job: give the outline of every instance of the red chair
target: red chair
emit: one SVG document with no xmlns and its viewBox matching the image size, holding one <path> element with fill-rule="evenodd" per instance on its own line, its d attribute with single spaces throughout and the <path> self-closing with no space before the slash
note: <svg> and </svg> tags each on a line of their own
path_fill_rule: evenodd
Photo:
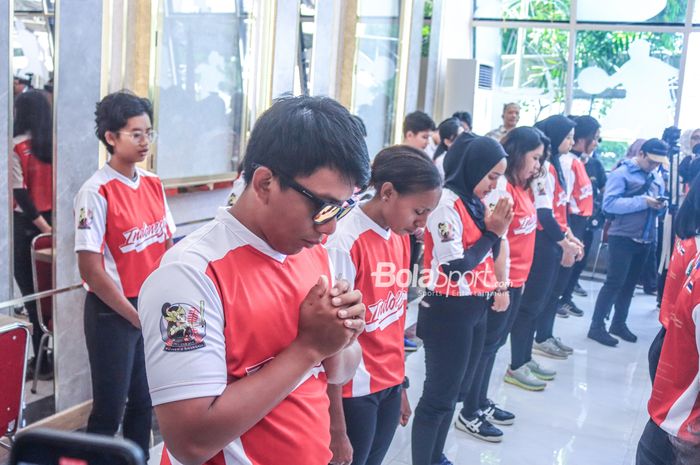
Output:
<svg viewBox="0 0 700 465">
<path fill-rule="evenodd" d="M 10 450 L 14 435 L 22 423 L 24 400 L 24 390 L 26 371 L 26 361 L 28 356 L 30 335 L 28 327 L 24 324 L 16 323 L 0 328 L 0 371 L 0 428 L 2 428 L 2 435 L 8 438 L 10 445 L 0 441 L 0 446 Z"/>
<path fill-rule="evenodd" d="M 34 283 L 34 292 L 40 292 L 53 289 L 53 272 L 52 255 L 53 241 L 51 233 L 45 233 L 37 236 L 32 240 L 31 249 L 32 270 Z M 53 296 L 41 298 L 37 302 L 37 315 L 40 328 L 34 328 L 34 331 L 41 330 L 42 334 L 39 346 L 38 352 L 35 356 L 35 365 L 33 381 L 31 392 L 36 393 L 39 370 L 41 366 L 43 359 L 48 354 L 49 342 L 53 335 Z"/>
</svg>

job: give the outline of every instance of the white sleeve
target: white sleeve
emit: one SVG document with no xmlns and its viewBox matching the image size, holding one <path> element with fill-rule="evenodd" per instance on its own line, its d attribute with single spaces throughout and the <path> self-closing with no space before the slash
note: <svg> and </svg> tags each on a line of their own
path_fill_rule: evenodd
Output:
<svg viewBox="0 0 700 465">
<path fill-rule="evenodd" d="M 14 150 L 11 155 L 12 155 L 11 165 L 11 180 L 10 184 L 12 189 L 19 189 L 26 188 L 24 181 L 23 171 L 21 162 L 20 157 Z"/>
<path fill-rule="evenodd" d="M 426 228 L 433 240 L 434 245 L 433 249 L 433 253 L 438 262 L 442 264 L 464 257 L 464 250 L 462 241 L 463 225 L 458 213 L 456 210 L 445 205 L 439 205 L 428 217 Z"/>
<path fill-rule="evenodd" d="M 224 332 L 224 315 L 221 300 L 214 283 L 204 273 L 185 263 L 175 262 L 159 267 L 143 284 L 138 301 L 138 311 L 142 328 L 147 375 L 153 406 L 186 399 L 220 396 L 227 384 L 226 347 Z"/>
<path fill-rule="evenodd" d="M 552 209 L 554 196 L 554 180 L 552 174 L 547 170 L 544 175 L 533 179 L 531 183 L 531 187 L 534 197 L 534 204 L 536 209 L 545 208 Z"/>
<path fill-rule="evenodd" d="M 167 224 L 170 231 L 170 240 L 174 237 L 176 229 L 176 225 L 173 217 L 169 207 L 164 187 L 161 182 L 162 192 Z"/>
<path fill-rule="evenodd" d="M 576 177 L 573 168 L 573 164 L 574 160 L 572 154 L 567 154 L 567 157 L 562 157 L 561 162 L 562 170 L 566 186 L 567 197 L 570 197 L 573 191 L 574 186 Z"/>
<path fill-rule="evenodd" d="M 81 189 L 75 197 L 74 204 L 75 244 L 75 252 L 82 251 L 88 251 L 98 253 L 103 253 L 103 242 L 106 229 L 107 203 L 106 199 L 96 191 L 85 189 Z"/>
<path fill-rule="evenodd" d="M 352 260 L 350 253 L 344 249 L 330 246 L 327 249 L 333 272 L 333 277 L 335 281 L 342 279 L 346 280 L 350 286 L 350 290 L 355 289 L 355 280 L 357 272 L 355 265 Z"/>
</svg>

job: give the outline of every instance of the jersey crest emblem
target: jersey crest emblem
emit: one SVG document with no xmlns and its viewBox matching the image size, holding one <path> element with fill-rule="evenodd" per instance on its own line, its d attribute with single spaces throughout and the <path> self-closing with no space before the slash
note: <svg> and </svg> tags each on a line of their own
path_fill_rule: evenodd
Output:
<svg viewBox="0 0 700 465">
<path fill-rule="evenodd" d="M 452 224 L 444 222 L 440 222 L 438 225 L 438 233 L 441 239 L 441 242 L 448 242 L 454 240 L 454 230 Z"/>
<path fill-rule="evenodd" d="M 201 348 L 205 346 L 204 338 L 206 334 L 206 323 L 204 317 L 204 301 L 200 301 L 199 308 L 186 303 L 164 303 L 161 310 L 160 332 L 162 339 L 165 343 L 164 351 L 169 352 L 182 352 L 189 351 Z"/>
</svg>

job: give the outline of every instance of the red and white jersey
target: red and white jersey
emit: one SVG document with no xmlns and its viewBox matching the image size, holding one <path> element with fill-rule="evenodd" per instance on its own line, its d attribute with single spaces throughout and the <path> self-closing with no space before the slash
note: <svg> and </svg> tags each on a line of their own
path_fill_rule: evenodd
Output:
<svg viewBox="0 0 700 465">
<path fill-rule="evenodd" d="M 575 154 L 570 152 L 560 156 L 563 174 L 566 180 L 567 188 L 569 199 L 569 209 L 572 214 L 587 217 L 592 215 L 593 209 L 593 191 L 591 182 L 583 163 Z"/>
<path fill-rule="evenodd" d="M 507 265 L 510 287 L 519 288 L 526 282 L 533 260 L 537 222 L 537 213 L 530 195 L 529 191 L 519 186 L 514 186 L 507 181 L 505 177 L 500 177 L 497 186 L 486 198 L 485 202 L 489 208 L 493 209 L 500 198 L 505 197 L 512 199 L 514 215 L 506 236 L 509 254 Z"/>
<path fill-rule="evenodd" d="M 103 254 L 104 269 L 127 298 L 138 297 L 141 286 L 148 275 L 156 268 L 158 261 L 166 250 L 166 241 L 172 237 L 175 231 L 175 225 L 167 204 L 162 184 L 158 176 L 138 168 L 136 180 L 129 179 L 106 164 L 83 184 L 74 201 L 75 233 L 75 252 L 86 251 Z"/>
<path fill-rule="evenodd" d="M 12 159 L 11 180 L 10 184 L 12 189 L 27 189 L 29 196 L 38 212 L 46 212 L 52 210 L 53 200 L 53 180 L 52 165 L 42 161 L 33 154 L 31 144 L 31 139 L 26 134 L 13 138 L 13 143 L 14 147 L 12 155 Z M 21 212 L 21 209 L 18 204 L 14 202 L 13 210 Z"/>
<path fill-rule="evenodd" d="M 696 262 L 690 274 L 678 291 L 676 301 L 669 312 L 669 320 L 650 399 L 648 403 L 648 411 L 653 421 L 668 434 L 696 444 L 700 443 L 700 372 L 699 367 L 700 359 L 698 355 L 700 348 L 700 262 Z"/>
<path fill-rule="evenodd" d="M 659 315 L 659 319 L 662 325 L 667 328 L 680 288 L 685 282 L 694 268 L 695 262 L 698 258 L 698 253 L 700 250 L 700 236 L 695 236 L 684 240 L 676 239 L 673 252 L 669 263 Z"/>
<path fill-rule="evenodd" d="M 329 236 L 326 246 L 335 271 L 335 278 L 348 280 L 352 288 L 360 290 L 366 307 L 366 329 L 358 338 L 362 351 L 362 358 L 354 377 L 343 388 L 343 397 L 360 397 L 402 384 L 404 376 L 404 329 L 406 315 L 410 260 L 410 242 L 408 236 L 402 236 L 384 229 L 366 215 L 361 207 L 354 209 L 340 222 L 334 234 Z"/>
<path fill-rule="evenodd" d="M 243 225 L 222 206 L 212 221 L 180 241 L 163 256 L 159 266 L 144 283 L 139 299 L 139 314 L 142 326 L 147 374 L 153 404 L 157 405 L 195 398 L 220 396 L 229 383 L 253 374 L 289 346 L 297 336 L 300 304 L 322 274 L 327 276 L 330 284 L 333 274 L 326 250 L 321 245 L 290 256 L 279 253 Z M 331 459 L 329 406 L 326 375 L 320 364 L 310 371 L 295 389 L 260 421 L 207 462 L 211 465 L 271 465 L 275 464 L 304 465 L 327 465 Z M 173 464 L 179 463 L 168 453 L 163 456 Z"/>
<path fill-rule="evenodd" d="M 566 231 L 568 227 L 567 214 L 568 194 L 562 187 L 557 176 L 556 170 L 550 162 L 545 161 L 544 168 L 544 175 L 536 178 L 531 183 L 531 193 L 534 205 L 536 209 L 545 208 L 553 210 L 553 215 L 561 230 Z M 542 231 L 542 227 L 538 221 L 537 229 Z"/>
<path fill-rule="evenodd" d="M 456 281 L 451 280 L 448 274 L 443 271 L 442 265 L 464 257 L 464 252 L 480 239 L 483 234 L 474 222 L 459 196 L 448 188 L 444 188 L 438 207 L 428 217 L 426 228 L 424 259 L 424 268 L 429 271 L 429 278 L 425 284 L 429 290 L 442 295 L 461 296 L 486 294 L 495 290 L 496 282 L 493 255 L 491 249 L 475 268 L 467 272 Z"/>
</svg>

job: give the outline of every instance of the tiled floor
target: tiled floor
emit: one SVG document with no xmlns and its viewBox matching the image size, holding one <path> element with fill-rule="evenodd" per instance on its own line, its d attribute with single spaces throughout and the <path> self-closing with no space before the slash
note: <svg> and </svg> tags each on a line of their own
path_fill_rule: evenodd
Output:
<svg viewBox="0 0 700 465">
<path fill-rule="evenodd" d="M 491 384 L 491 399 L 518 415 L 515 425 L 503 428 L 505 434 L 503 442 L 495 445 L 482 442 L 453 429 L 447 438 L 446 455 L 457 465 L 633 465 L 637 441 L 647 420 L 646 407 L 650 386 L 647 364 L 647 350 L 659 327 L 654 297 L 637 294 L 634 298 L 628 322 L 630 327 L 640 337 L 636 344 L 621 342 L 617 348 L 608 348 L 587 339 L 586 333 L 600 283 L 582 281 L 589 294 L 588 298 L 575 298 L 576 302 L 587 314 L 582 318 L 557 319 L 554 332 L 575 349 L 575 354 L 566 361 L 537 358 L 558 371 L 558 376 L 544 392 L 532 393 L 503 383 L 502 374 L 509 360 L 508 344 L 499 352 Z M 399 428 L 384 463 L 388 465 L 407 465 L 411 463 L 410 424 L 405 428 Z M 420 395 L 425 372 L 423 349 L 418 350 L 407 359 L 407 373 L 411 380 L 410 399 L 414 408 Z M 158 445 L 152 450 L 150 464 L 158 465 L 162 446 Z M 408 325 L 416 319 L 416 303 L 409 308 Z"/>
</svg>

